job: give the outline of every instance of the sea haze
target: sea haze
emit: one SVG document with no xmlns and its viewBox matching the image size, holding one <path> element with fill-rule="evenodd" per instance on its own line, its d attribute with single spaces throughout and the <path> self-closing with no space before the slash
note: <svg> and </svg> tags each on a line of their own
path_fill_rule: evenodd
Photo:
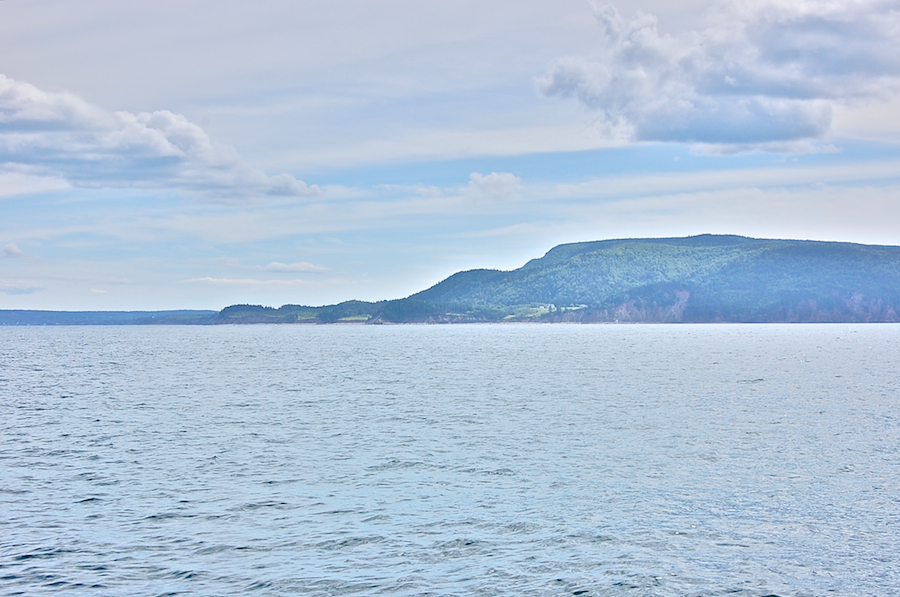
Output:
<svg viewBox="0 0 900 597">
<path fill-rule="evenodd" d="M 0 593 L 32 595 L 336 595 L 892 595 L 900 584 L 900 382 L 900 325 L 746 325 L 170 326 L 0 327 Z"/>
</svg>

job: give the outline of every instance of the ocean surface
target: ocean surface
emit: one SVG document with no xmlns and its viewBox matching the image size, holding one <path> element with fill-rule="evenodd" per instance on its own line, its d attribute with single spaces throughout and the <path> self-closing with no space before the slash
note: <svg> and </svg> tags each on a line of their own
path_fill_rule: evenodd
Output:
<svg viewBox="0 0 900 597">
<path fill-rule="evenodd" d="M 900 583 L 900 325 L 599 325 L 0 327 L 0 595 L 539 595 L 632 596 L 899 595 Z"/>
</svg>

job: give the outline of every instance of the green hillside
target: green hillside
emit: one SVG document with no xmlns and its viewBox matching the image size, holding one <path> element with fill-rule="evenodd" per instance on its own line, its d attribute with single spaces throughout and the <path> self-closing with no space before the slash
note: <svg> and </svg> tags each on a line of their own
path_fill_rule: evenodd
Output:
<svg viewBox="0 0 900 597">
<path fill-rule="evenodd" d="M 474 270 L 459 273 L 405 300 L 434 306 L 432 318 L 448 320 L 470 317 L 516 320 L 576 321 L 769 322 L 782 321 L 900 321 L 900 247 L 892 247 L 810 241 L 761 240 L 735 236 L 703 235 L 689 238 L 612 240 L 561 245 L 514 271 Z"/>
<path fill-rule="evenodd" d="M 560 245 L 515 271 L 475 270 L 460 272 L 432 287 L 407 298 L 374 303 L 354 301 L 319 307 L 286 304 L 279 308 L 237 304 L 217 312 L 76 312 L 0 311 L 0 325 L 146 324 L 357 323 L 444 323 L 504 321 L 573 322 L 900 322 L 900 247 L 814 241 L 768 240 L 716 234 L 681 238 L 608 240 Z"/>
<path fill-rule="evenodd" d="M 476 270 L 460 272 L 432 287 L 404 299 L 374 303 L 354 301 L 323 307 L 286 305 L 278 309 L 246 305 L 230 307 L 221 312 L 215 323 L 402 323 L 425 322 L 446 323 L 504 321 L 563 322 L 900 322 L 900 247 L 874 246 L 845 243 L 755 239 L 736 236 L 703 235 L 685 238 L 608 240 L 561 245 L 514 271 Z"/>
</svg>

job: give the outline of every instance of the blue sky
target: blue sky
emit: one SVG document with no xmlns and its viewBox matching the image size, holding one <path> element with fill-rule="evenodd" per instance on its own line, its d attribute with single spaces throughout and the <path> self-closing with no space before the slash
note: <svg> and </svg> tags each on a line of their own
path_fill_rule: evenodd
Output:
<svg viewBox="0 0 900 597">
<path fill-rule="evenodd" d="M 351 299 L 375 300 L 404 297 L 465 268 L 516 268 L 560 243 L 623 237 L 682 236 L 705 232 L 900 245 L 900 1 L 786 0 L 666 3 L 654 0 L 607 4 L 580 0 L 431 2 L 159 0 L 153 2 L 6 0 L 0 3 L 0 308 L 98 310 L 221 308 L 230 304 L 325 304 Z"/>
</svg>

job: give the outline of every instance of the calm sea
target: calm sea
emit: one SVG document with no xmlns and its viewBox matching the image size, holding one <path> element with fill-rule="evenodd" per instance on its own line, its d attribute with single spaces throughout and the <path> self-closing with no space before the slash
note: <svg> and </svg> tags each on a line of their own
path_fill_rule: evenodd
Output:
<svg viewBox="0 0 900 597">
<path fill-rule="evenodd" d="M 900 585 L 900 325 L 460 325 L 448 326 L 0 327 L 0 593 L 7 595 L 584 595 L 588 596 L 813 595 L 898 595 Z"/>
</svg>

